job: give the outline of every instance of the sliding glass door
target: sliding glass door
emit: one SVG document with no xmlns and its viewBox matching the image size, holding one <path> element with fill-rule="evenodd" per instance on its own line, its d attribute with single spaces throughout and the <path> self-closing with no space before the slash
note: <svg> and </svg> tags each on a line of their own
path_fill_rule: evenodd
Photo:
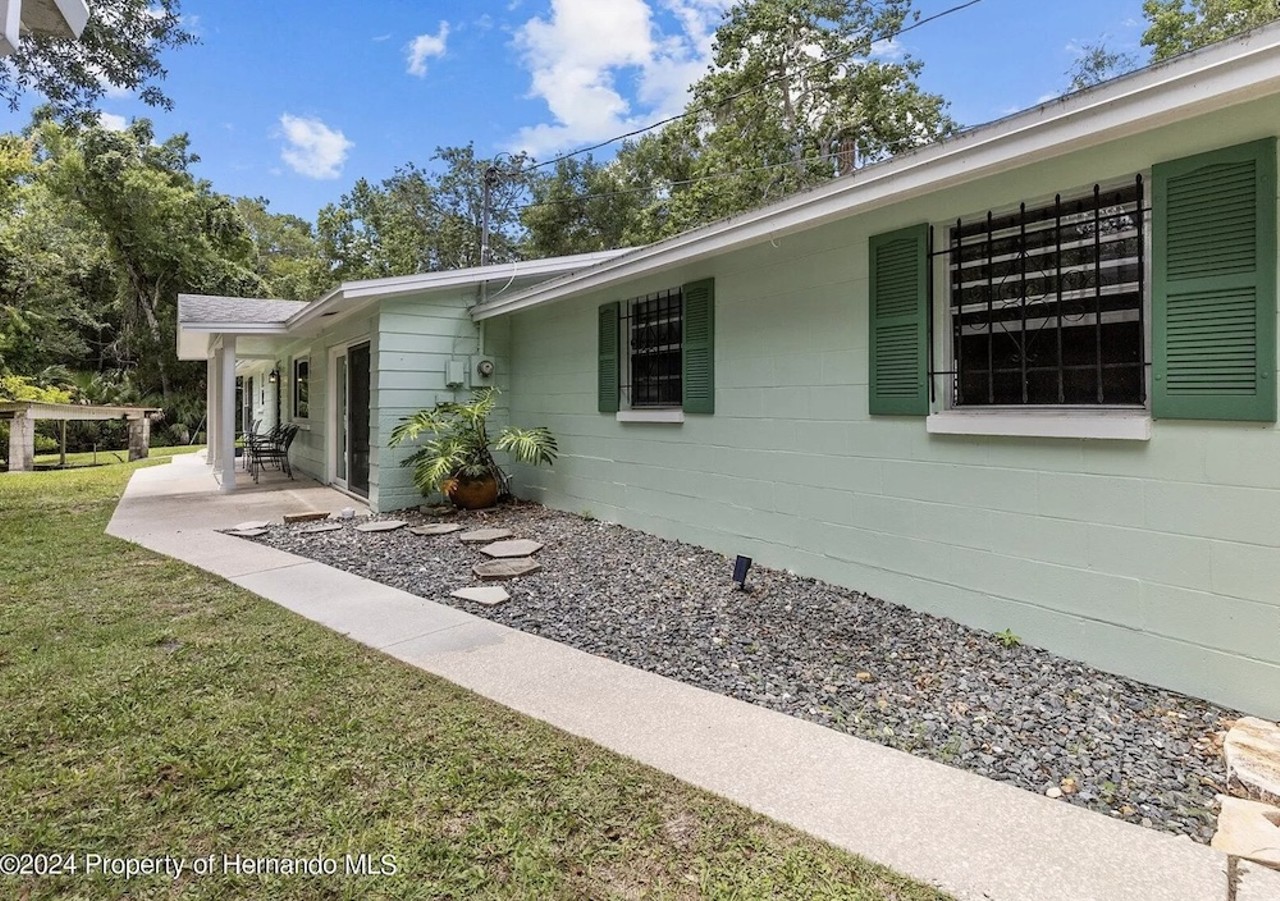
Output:
<svg viewBox="0 0 1280 901">
<path fill-rule="evenodd" d="M 333 483 L 363 497 L 368 497 L 370 468 L 370 442 L 371 358 L 369 342 L 336 348 L 331 352 L 334 390 Z"/>
</svg>

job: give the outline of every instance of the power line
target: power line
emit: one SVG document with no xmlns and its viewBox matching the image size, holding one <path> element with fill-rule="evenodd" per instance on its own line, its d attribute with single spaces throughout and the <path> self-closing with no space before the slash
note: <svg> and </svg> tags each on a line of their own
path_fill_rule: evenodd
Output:
<svg viewBox="0 0 1280 901">
<path fill-rule="evenodd" d="M 528 169 L 533 170 L 556 164 L 562 161 L 605 147 L 622 140 L 648 132 L 684 118 L 708 111 L 706 107 L 695 107 L 657 121 L 648 125 L 572 151 L 542 162 L 531 165 Z M 791 73 L 785 73 L 762 81 L 723 99 L 720 103 L 727 103 L 779 81 L 788 80 L 800 74 L 848 57 L 858 51 L 854 49 L 820 59 Z M 891 40 L 927 24 L 976 5 L 982 0 L 966 0 L 947 9 L 917 20 L 890 33 L 870 37 L 869 46 L 884 40 Z"/>
<path fill-rule="evenodd" d="M 538 207 L 578 203 L 595 199 L 634 194 L 654 193 L 653 187 L 638 187 L 591 193 L 514 205 L 510 209 L 517 211 Z M 784 168 L 795 168 L 796 160 L 788 160 L 782 162 L 748 168 L 736 168 L 730 172 L 721 172 L 665 182 L 663 186 L 671 188 L 680 187 L 704 181 L 720 179 L 746 174 Z"/>
</svg>

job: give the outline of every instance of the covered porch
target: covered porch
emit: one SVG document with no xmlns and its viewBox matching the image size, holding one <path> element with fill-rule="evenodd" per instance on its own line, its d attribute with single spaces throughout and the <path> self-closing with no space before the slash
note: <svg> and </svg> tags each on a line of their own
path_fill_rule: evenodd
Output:
<svg viewBox="0 0 1280 901">
<path fill-rule="evenodd" d="M 277 363 L 289 339 L 287 327 L 290 318 L 307 306 L 306 302 L 251 298 L 230 298 L 183 294 L 179 299 L 178 353 L 181 360 L 202 360 L 206 363 L 207 451 L 206 462 L 223 492 L 232 492 L 254 484 L 250 474 L 240 468 L 236 451 L 239 435 L 255 427 L 264 432 L 281 423 L 280 403 L 281 377 Z"/>
</svg>

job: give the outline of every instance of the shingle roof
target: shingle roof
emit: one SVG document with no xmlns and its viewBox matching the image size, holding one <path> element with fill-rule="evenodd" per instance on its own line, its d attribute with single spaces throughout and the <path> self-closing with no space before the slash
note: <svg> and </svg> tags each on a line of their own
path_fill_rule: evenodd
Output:
<svg viewBox="0 0 1280 901">
<path fill-rule="evenodd" d="M 178 299 L 178 319 L 180 323 L 191 325 L 202 323 L 282 324 L 300 310 L 307 306 L 307 302 L 271 299 L 245 298 L 182 294 Z"/>
</svg>

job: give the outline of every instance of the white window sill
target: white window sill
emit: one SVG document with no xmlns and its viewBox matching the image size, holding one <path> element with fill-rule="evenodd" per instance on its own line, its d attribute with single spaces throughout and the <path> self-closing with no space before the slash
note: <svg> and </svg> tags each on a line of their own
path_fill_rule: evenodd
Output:
<svg viewBox="0 0 1280 901">
<path fill-rule="evenodd" d="M 953 410 L 927 416 L 926 427 L 929 434 L 1149 441 L 1152 433 L 1152 421 L 1149 413 L 1142 411 L 1093 412 L 1089 411 L 1034 412 L 1018 410 L 996 411 L 957 411 Z"/>
<path fill-rule="evenodd" d="M 301 430 L 311 431 L 312 427 L 310 420 L 301 420 L 295 419 L 289 422 Z"/>
<path fill-rule="evenodd" d="M 663 423 L 676 424 L 683 423 L 685 419 L 683 410 L 677 409 L 643 409 L 639 410 L 626 410 L 617 412 L 615 417 L 617 422 L 648 423 Z"/>
</svg>

